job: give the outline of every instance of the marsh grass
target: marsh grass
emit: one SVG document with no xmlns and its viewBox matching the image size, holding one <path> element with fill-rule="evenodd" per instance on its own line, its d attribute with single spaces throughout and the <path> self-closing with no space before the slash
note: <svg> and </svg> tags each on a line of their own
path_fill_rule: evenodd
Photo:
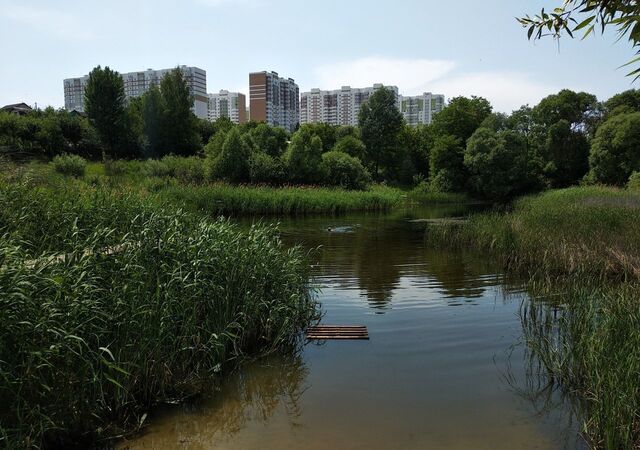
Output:
<svg viewBox="0 0 640 450">
<path fill-rule="evenodd" d="M 17 183 L 0 183 L 0 351 L 0 447 L 86 447 L 140 427 L 148 408 L 159 401 L 180 399 L 198 392 L 221 371 L 245 357 L 298 346 L 301 330 L 317 316 L 317 308 L 309 281 L 308 255 L 298 247 L 284 248 L 274 227 L 256 226 L 242 232 L 228 221 L 200 219 L 178 210 L 159 208 L 132 194 L 126 195 L 74 184 L 64 192 Z M 115 245 L 119 251 L 105 251 Z"/>
</svg>

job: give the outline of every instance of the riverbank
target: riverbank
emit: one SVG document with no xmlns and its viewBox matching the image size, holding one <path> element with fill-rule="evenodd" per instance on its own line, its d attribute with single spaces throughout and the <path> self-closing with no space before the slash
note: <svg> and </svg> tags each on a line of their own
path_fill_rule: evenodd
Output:
<svg viewBox="0 0 640 450">
<path fill-rule="evenodd" d="M 297 345 L 301 330 L 318 315 L 309 280 L 309 263 L 306 252 L 298 247 L 284 248 L 273 227 L 253 227 L 245 233 L 226 220 L 204 220 L 172 208 L 161 208 L 136 194 L 102 189 L 84 189 L 72 184 L 64 190 L 52 190 L 28 184 L 29 180 L 19 183 L 0 183 L 0 259 L 0 367 L 0 444 L 10 447 L 91 447 L 141 426 L 151 405 L 167 400 L 178 400 L 199 392 L 205 383 L 210 387 L 216 375 L 247 356 L 255 356 L 279 350 L 292 350 Z"/>
<path fill-rule="evenodd" d="M 609 187 L 576 187 L 562 190 L 551 191 L 516 201 L 511 211 L 504 213 L 485 213 L 471 216 L 465 223 L 452 223 L 428 227 L 426 238 L 431 245 L 447 247 L 474 248 L 498 259 L 507 269 L 524 273 L 531 277 L 532 297 L 539 299 L 523 305 L 521 316 L 526 344 L 546 373 L 547 384 L 540 391 L 560 389 L 574 400 L 580 413 L 584 436 L 594 448 L 632 448 L 640 444 L 640 427 L 637 418 L 640 413 L 640 390 L 638 382 L 640 354 L 640 236 L 640 194 Z"/>
</svg>

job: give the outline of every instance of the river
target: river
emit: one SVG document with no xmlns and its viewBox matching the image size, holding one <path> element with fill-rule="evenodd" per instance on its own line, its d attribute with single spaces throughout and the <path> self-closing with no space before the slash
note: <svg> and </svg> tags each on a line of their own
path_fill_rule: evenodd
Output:
<svg viewBox="0 0 640 450">
<path fill-rule="evenodd" d="M 467 252 L 428 249 L 424 243 L 425 219 L 463 215 L 463 207 L 413 208 L 384 214 L 281 219 L 282 239 L 288 244 L 300 244 L 315 250 L 313 273 L 324 315 L 321 323 L 367 325 L 370 341 L 330 341 L 306 344 L 299 354 L 291 356 L 273 356 L 245 364 L 197 402 L 158 409 L 150 414 L 150 423 L 144 433 L 120 446 L 131 449 L 542 449 L 583 448 L 573 407 L 555 391 L 542 389 L 522 341 L 521 306 L 530 300 L 520 281 L 507 278 L 490 256 Z"/>
</svg>

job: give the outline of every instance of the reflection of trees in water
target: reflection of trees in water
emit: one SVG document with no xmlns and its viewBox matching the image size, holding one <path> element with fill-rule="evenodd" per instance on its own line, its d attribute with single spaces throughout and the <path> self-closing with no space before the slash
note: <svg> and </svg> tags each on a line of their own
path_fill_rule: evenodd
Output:
<svg viewBox="0 0 640 450">
<path fill-rule="evenodd" d="M 273 356 L 250 364 L 246 364 L 236 373 L 226 379 L 220 390 L 215 392 L 210 400 L 206 400 L 195 407 L 176 431 L 175 439 L 181 443 L 189 442 L 189 448 L 208 448 L 232 436 L 247 427 L 249 423 L 266 423 L 281 406 L 289 421 L 295 422 L 301 416 L 300 399 L 306 389 L 305 382 L 309 371 L 299 354 L 294 356 Z"/>
</svg>

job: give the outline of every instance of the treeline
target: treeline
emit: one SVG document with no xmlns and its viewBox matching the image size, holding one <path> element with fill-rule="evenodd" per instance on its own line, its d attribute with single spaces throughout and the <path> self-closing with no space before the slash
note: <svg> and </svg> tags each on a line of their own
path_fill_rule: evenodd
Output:
<svg viewBox="0 0 640 450">
<path fill-rule="evenodd" d="M 191 165 L 200 165 L 205 180 L 226 180 L 233 183 L 294 184 L 325 184 L 360 189 L 371 181 L 418 187 L 425 191 L 467 193 L 475 197 L 501 201 L 529 192 L 584 183 L 625 185 L 632 174 L 640 169 L 640 91 L 628 90 L 602 103 L 592 94 L 565 90 L 547 97 L 534 107 L 524 106 L 508 115 L 494 112 L 490 103 L 482 97 L 455 97 L 427 126 L 409 127 L 396 107 L 394 95 L 390 90 L 380 89 L 361 108 L 358 127 L 306 124 L 291 135 L 279 128 L 252 122 L 236 126 L 226 118 L 213 122 L 198 119 L 191 111 L 192 99 L 180 69 L 172 71 L 141 97 L 126 101 L 122 80 L 117 72 L 97 67 L 90 74 L 85 97 L 86 117 L 49 109 L 24 116 L 0 114 L 0 147 L 52 157 L 62 153 L 73 153 L 88 159 L 157 159 L 167 155 L 192 156 Z"/>
</svg>

